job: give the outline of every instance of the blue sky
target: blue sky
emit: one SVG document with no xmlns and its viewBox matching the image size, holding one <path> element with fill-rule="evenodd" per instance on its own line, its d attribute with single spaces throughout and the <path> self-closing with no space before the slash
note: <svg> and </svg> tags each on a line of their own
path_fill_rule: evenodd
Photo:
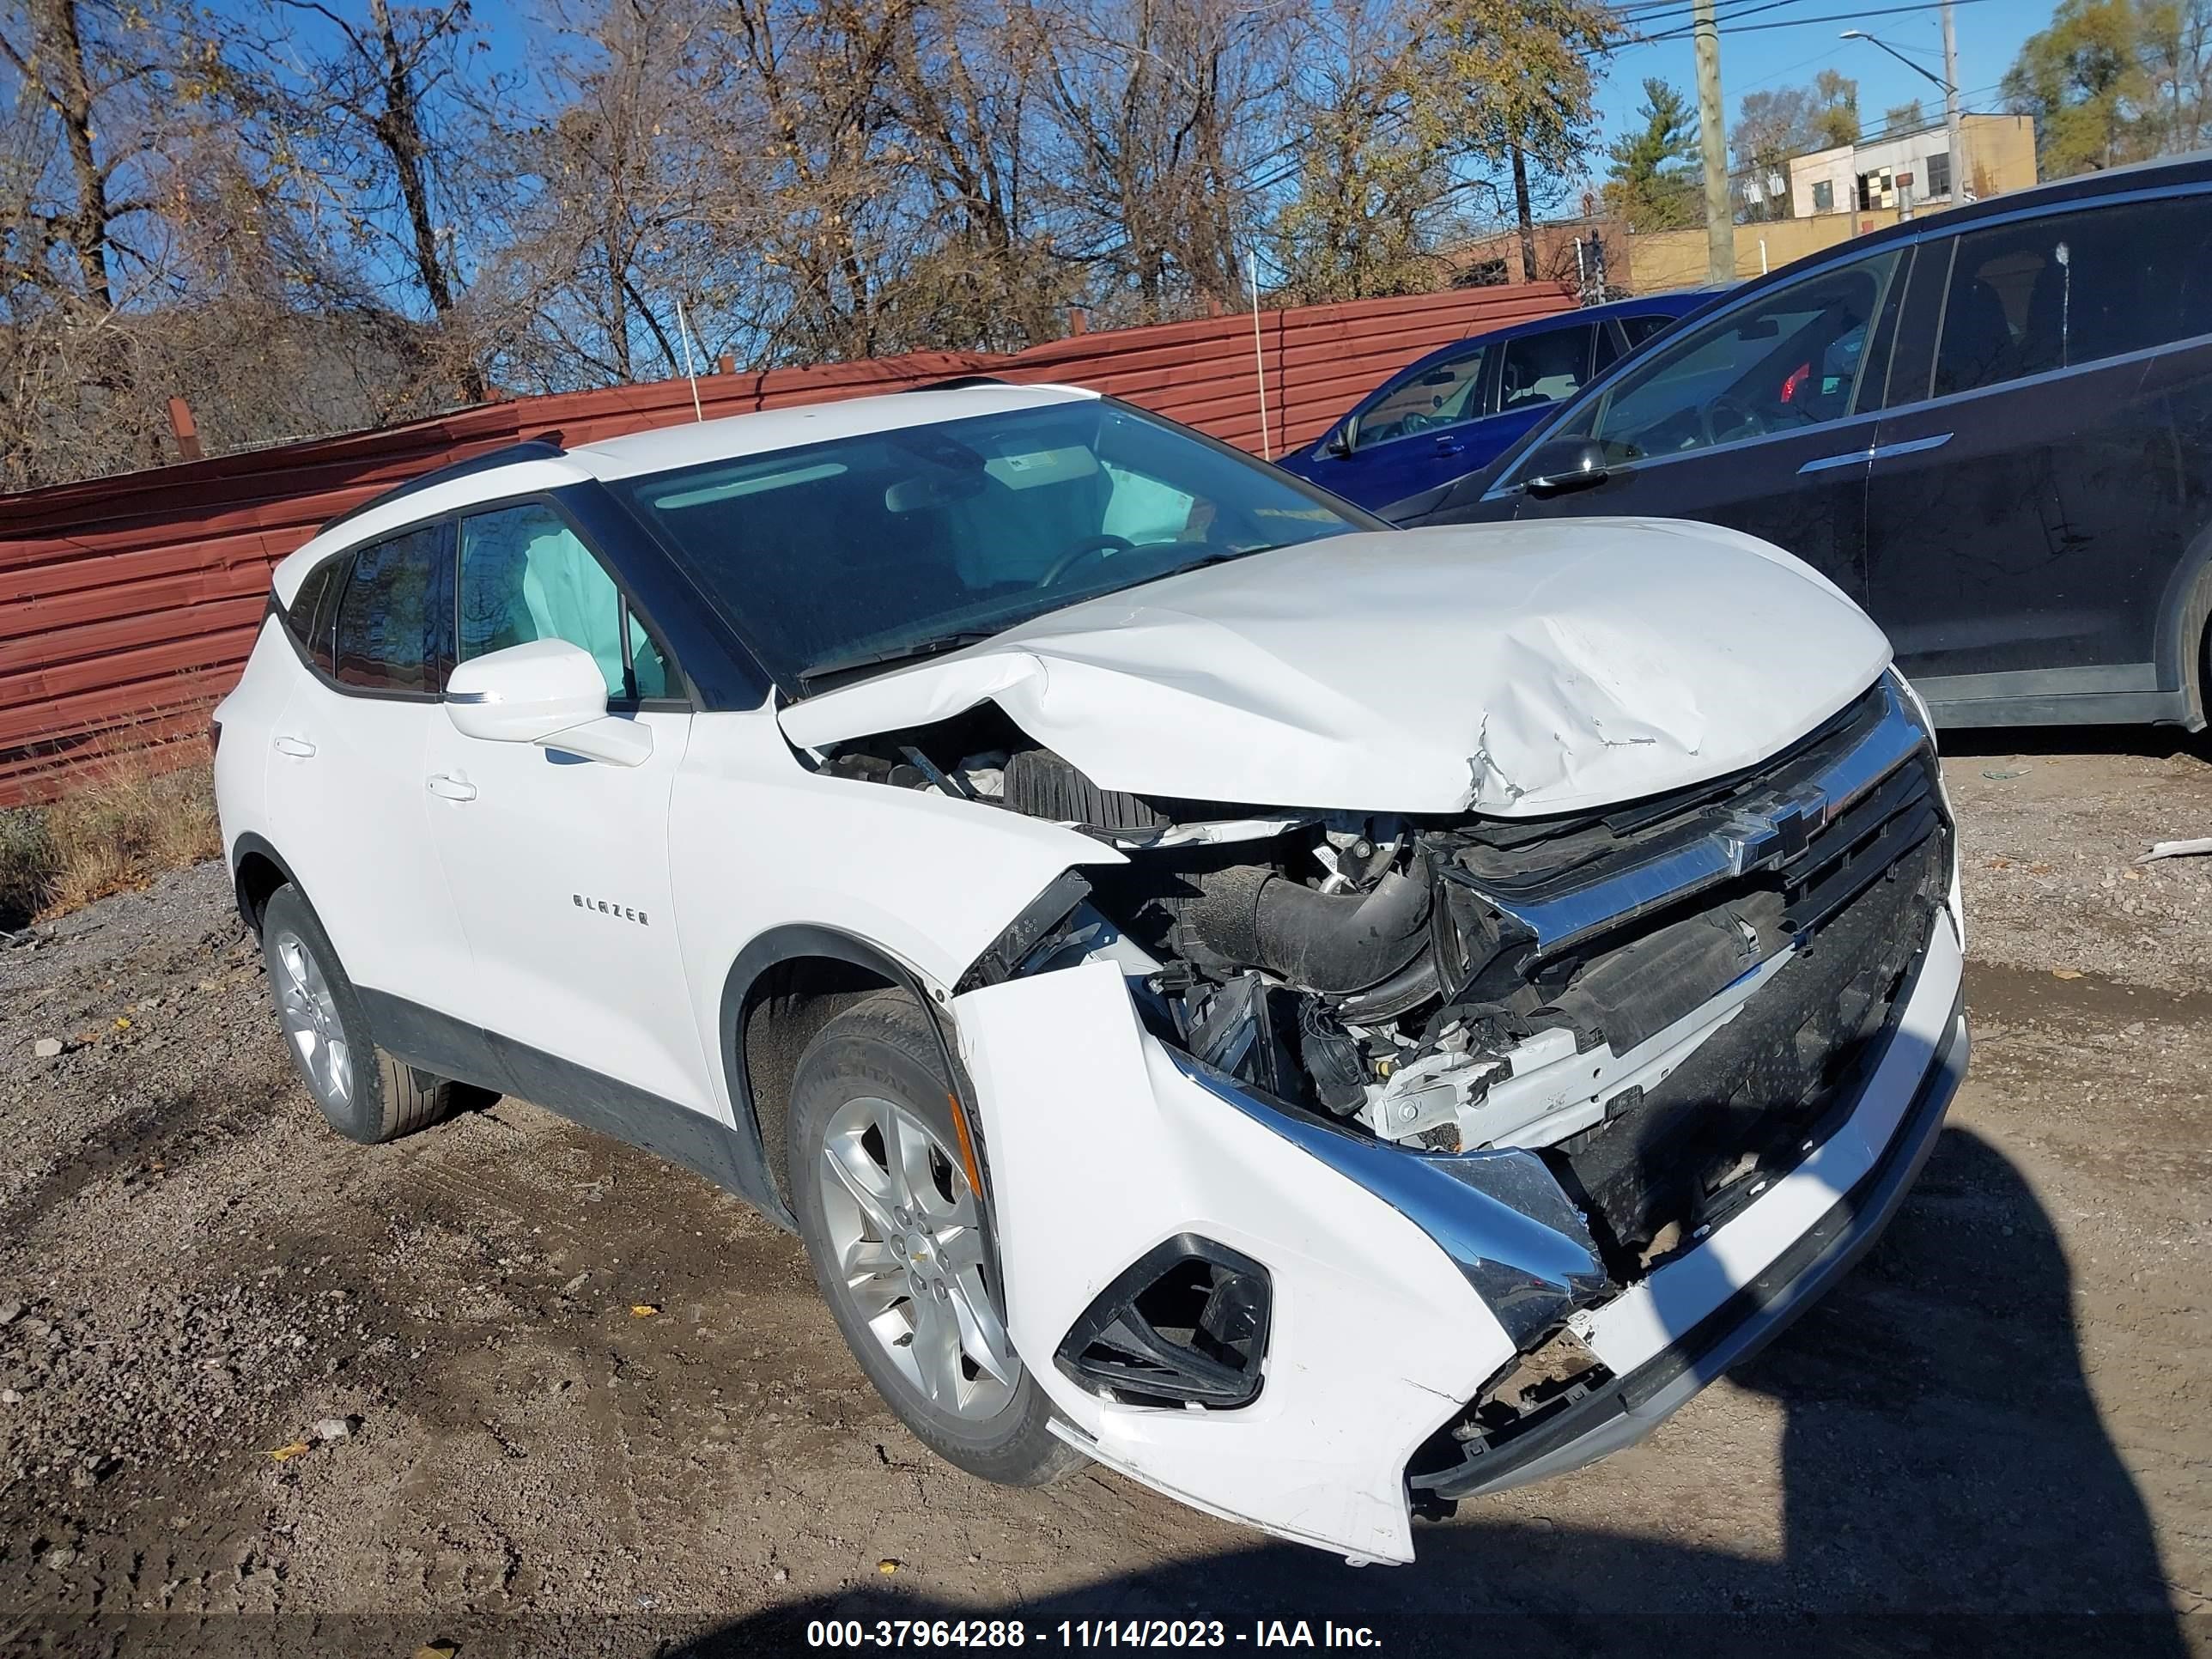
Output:
<svg viewBox="0 0 2212 1659">
<path fill-rule="evenodd" d="M 1869 129 L 1879 125 L 1886 109 L 1918 97 L 1930 115 L 1941 113 L 1942 96 L 1938 88 L 1865 41 L 1839 40 L 1842 30 L 1860 26 L 1940 76 L 1942 66 L 1940 15 L 1933 7 L 1914 11 L 1888 11 L 1910 0 L 1877 0 L 1859 8 L 1844 0 L 1785 0 L 1771 7 L 1722 0 L 1722 81 L 1729 122 L 1734 125 L 1744 93 L 1808 83 L 1824 67 L 1858 80 L 1861 120 Z M 2029 35 L 2049 25 L 2050 0 L 1961 0 L 1954 9 L 1963 108 L 1990 111 L 1999 107 L 1998 83 Z M 1624 48 L 1607 62 L 1598 101 L 1607 143 L 1635 126 L 1644 79 L 1657 76 L 1694 99 L 1695 67 L 1692 41 L 1686 36 Z M 1645 31 L 1653 34 L 1679 25 L 1672 12 L 1656 15 Z M 1745 23 L 1783 26 L 1730 31 L 1725 19 L 1733 9 Z M 1838 13 L 1866 13 L 1862 21 L 1837 21 Z M 1793 21 L 1792 14 L 1827 21 Z"/>
</svg>

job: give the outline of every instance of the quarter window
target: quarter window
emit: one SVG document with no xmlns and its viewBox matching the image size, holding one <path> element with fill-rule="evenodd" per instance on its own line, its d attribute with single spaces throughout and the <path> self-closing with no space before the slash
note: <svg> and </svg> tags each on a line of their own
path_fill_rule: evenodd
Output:
<svg viewBox="0 0 2212 1659">
<path fill-rule="evenodd" d="M 530 502 L 465 518 L 459 529 L 459 657 L 463 661 L 512 646 L 546 638 L 562 639 L 588 651 L 599 666 L 611 700 L 628 701 L 667 696 L 668 676 L 664 659 L 641 623 L 629 611 L 613 580 L 557 511 L 544 502 Z"/>
<path fill-rule="evenodd" d="M 315 664 L 328 673 L 333 668 L 330 622 L 331 614 L 327 601 L 343 560 L 326 560 L 309 572 L 284 615 L 287 626 Z"/>
<path fill-rule="evenodd" d="M 2203 263 L 2212 252 L 2212 196 L 2197 194 L 2035 219 L 1963 234 L 1957 239 L 1936 355 L 1933 390 L 1937 396 L 1970 391 L 2212 332 L 2212 284 Z"/>
<path fill-rule="evenodd" d="M 1429 366 L 1389 389 L 1357 419 L 1356 447 L 1362 447 L 1467 422 L 1481 416 L 1481 381 L 1489 349 L 1486 345 Z"/>
<path fill-rule="evenodd" d="M 1824 423 L 1853 412 L 1866 372 L 1866 342 L 1900 257 L 1891 251 L 1786 285 L 1651 349 L 1583 418 L 1559 429 L 1558 436 L 1588 432 L 1618 463 L 1696 450 Z"/>
<path fill-rule="evenodd" d="M 341 684 L 371 690 L 413 692 L 434 690 L 433 592 L 438 560 L 445 544 L 443 526 L 431 525 L 362 547 L 356 554 L 338 599 L 335 627 L 335 677 Z"/>
</svg>

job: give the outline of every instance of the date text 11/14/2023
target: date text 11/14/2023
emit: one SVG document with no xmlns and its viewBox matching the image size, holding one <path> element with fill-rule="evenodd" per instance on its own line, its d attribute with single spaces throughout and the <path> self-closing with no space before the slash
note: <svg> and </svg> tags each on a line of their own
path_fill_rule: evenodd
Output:
<svg viewBox="0 0 2212 1659">
<path fill-rule="evenodd" d="M 954 1650 L 1057 1646 L 1072 1649 L 1220 1649 L 1224 1648 L 1380 1650 L 1383 1642 L 1371 1627 L 1327 1620 L 1255 1620 L 1248 1628 L 1234 1627 L 1220 1620 L 1078 1620 L 1032 1626 L 1018 1619 L 898 1619 L 811 1620 L 806 1627 L 806 1643 L 811 1648 Z"/>
</svg>

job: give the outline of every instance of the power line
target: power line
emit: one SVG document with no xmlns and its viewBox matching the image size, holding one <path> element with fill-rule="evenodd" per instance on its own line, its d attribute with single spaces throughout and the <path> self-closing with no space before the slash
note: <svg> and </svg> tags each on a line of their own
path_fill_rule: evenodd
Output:
<svg viewBox="0 0 2212 1659">
<path fill-rule="evenodd" d="M 1775 29 L 1836 21 L 1856 22 L 1866 18 L 1939 9 L 1947 0 L 1919 0 L 1917 3 L 1871 9 L 1852 13 L 1830 14 L 1761 23 L 1722 24 L 1719 33 L 1739 33 Z M 1694 31 L 1689 27 L 1679 27 L 1657 34 L 1643 37 L 1637 44 L 1650 44 L 1687 37 Z M 1798 0 L 1767 0 L 1755 9 L 1765 9 L 1780 4 L 1796 3 Z M 1954 4 L 1979 3 L 1981 0 L 1948 0 Z"/>
<path fill-rule="evenodd" d="M 1775 9 L 1787 5 L 1806 3 L 1807 0 L 1724 0 L 1716 9 L 1716 18 L 1723 23 L 1736 17 Z M 1694 9 L 1679 0 L 1656 0 L 1652 9 L 1637 18 L 1639 22 L 1659 17 L 1692 15 Z M 1663 35 L 1639 37 L 1645 40 L 1667 38 Z"/>
</svg>

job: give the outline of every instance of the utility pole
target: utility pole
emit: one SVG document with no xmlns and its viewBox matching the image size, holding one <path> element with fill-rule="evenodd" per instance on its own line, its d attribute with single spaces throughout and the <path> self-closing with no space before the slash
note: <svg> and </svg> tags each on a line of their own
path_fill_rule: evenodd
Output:
<svg viewBox="0 0 2212 1659">
<path fill-rule="evenodd" d="M 1734 283 L 1735 276 L 1733 211 L 1729 189 L 1724 107 L 1720 76 L 1719 51 L 1714 0 L 1693 0 L 1694 39 L 1709 256 L 1709 281 L 1718 286 Z"/>
<path fill-rule="evenodd" d="M 1962 122 L 1959 96 L 1954 9 L 1950 0 L 1944 0 L 1941 9 L 1947 137 L 1949 153 L 1951 177 L 1950 204 L 1954 207 L 1969 201 L 1972 177 L 1965 152 Z"/>
</svg>

